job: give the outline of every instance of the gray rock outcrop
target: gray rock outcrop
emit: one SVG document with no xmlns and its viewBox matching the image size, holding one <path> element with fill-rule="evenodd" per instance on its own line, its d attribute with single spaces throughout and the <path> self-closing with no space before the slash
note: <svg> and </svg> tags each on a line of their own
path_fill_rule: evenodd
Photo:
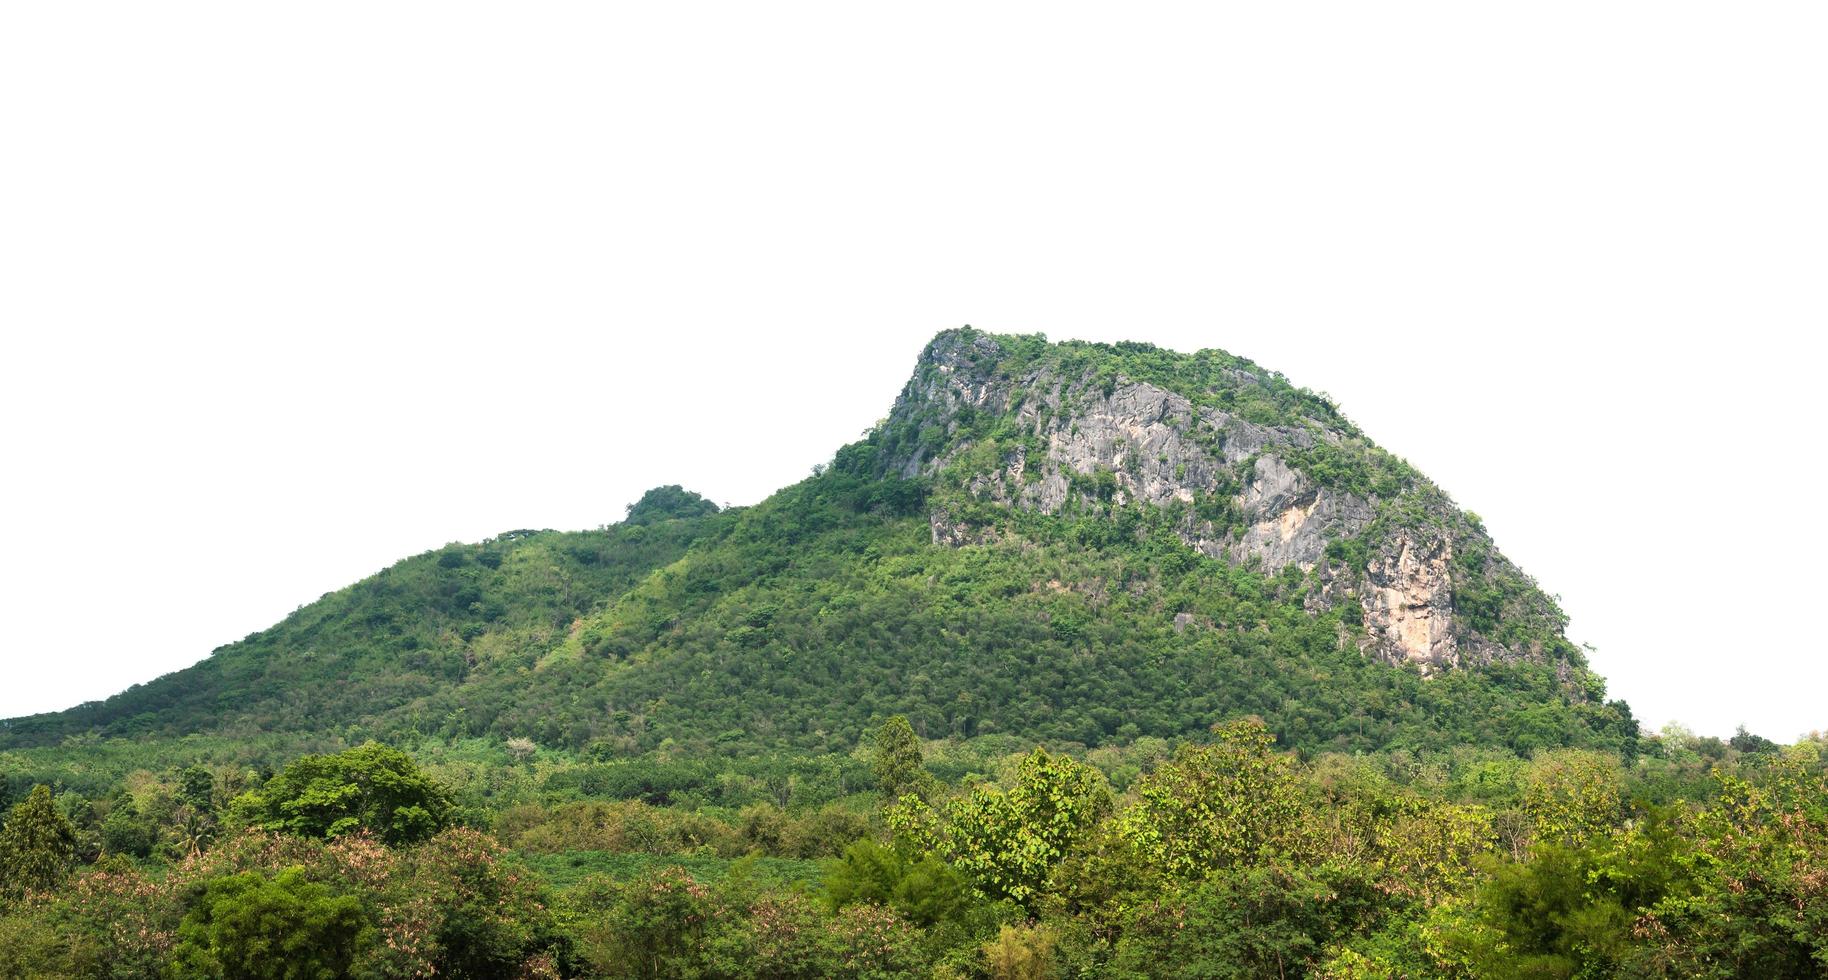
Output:
<svg viewBox="0 0 1828 980">
<path fill-rule="evenodd" d="M 1054 515 L 1080 501 L 1140 502 L 1177 511 L 1178 536 L 1198 552 L 1274 574 L 1291 565 L 1317 574 L 1322 584 L 1311 601 L 1318 610 L 1351 601 L 1361 608 L 1365 653 L 1432 673 L 1471 659 L 1486 661 L 1515 654 L 1467 632 L 1455 613 L 1454 514 L 1442 495 L 1431 522 L 1401 524 L 1374 543 L 1362 567 L 1348 569 L 1328 560 L 1328 544 L 1366 534 L 1386 501 L 1321 485 L 1298 464 L 1302 454 L 1323 442 L 1337 444 L 1347 435 L 1314 420 L 1305 425 L 1263 425 L 1150 383 L 1125 377 L 1067 376 L 1045 366 L 1010 373 L 994 369 L 1003 352 L 994 339 L 953 332 L 933 342 L 888 422 L 935 436 L 889 464 L 906 477 L 937 474 L 972 450 L 982 419 L 998 420 L 1001 446 L 1013 446 L 993 465 L 975 472 L 965 490 L 979 498 Z M 961 546 L 993 541 L 995 532 L 959 521 L 939 506 L 930 517 L 935 544 Z"/>
</svg>

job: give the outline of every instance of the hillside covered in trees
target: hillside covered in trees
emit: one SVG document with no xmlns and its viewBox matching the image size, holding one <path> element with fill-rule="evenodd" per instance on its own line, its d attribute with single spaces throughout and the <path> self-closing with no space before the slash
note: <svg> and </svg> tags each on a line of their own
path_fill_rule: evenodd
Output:
<svg viewBox="0 0 1828 980">
<path fill-rule="evenodd" d="M 490 736 L 626 755 L 672 743 L 702 754 L 848 751 L 884 716 L 906 714 L 925 737 L 1003 734 L 1096 746 L 1199 732 L 1214 720 L 1254 713 L 1303 750 L 1501 744 L 1520 752 L 1571 744 L 1631 753 L 1636 726 L 1562 634 L 1563 616 L 1533 582 L 1502 558 L 1478 524 L 1408 466 L 1377 449 L 1324 400 L 1240 359 L 1213 350 L 1186 356 L 1139 345 L 1048 344 L 1039 337 L 993 337 L 963 329 L 934 339 L 887 420 L 807 479 L 754 506 L 725 512 L 677 486 L 651 491 L 622 522 L 592 532 L 516 532 L 407 559 L 181 671 L 97 704 L 0 725 L 0 746 L 52 745 L 67 737 L 128 738 L 214 733 L 302 740 Z"/>
<path fill-rule="evenodd" d="M 987 335 L 966 328 L 936 336 L 884 420 L 801 481 L 752 506 L 722 509 L 678 485 L 650 490 L 619 522 L 586 532 L 517 531 L 408 558 L 186 668 L 101 702 L 0 724 L 0 977 L 1776 977 L 1828 975 L 1828 739 L 1703 738 L 1675 728 L 1647 735 L 1588 668 L 1557 607 L 1438 486 L 1374 445 L 1325 399 L 1231 354 Z"/>
</svg>

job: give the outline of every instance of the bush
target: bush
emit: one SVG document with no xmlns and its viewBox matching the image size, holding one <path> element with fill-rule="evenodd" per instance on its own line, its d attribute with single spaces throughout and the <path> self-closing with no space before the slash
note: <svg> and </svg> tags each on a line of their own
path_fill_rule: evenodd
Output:
<svg viewBox="0 0 1828 980">
<path fill-rule="evenodd" d="M 429 910 L 424 932 L 433 951 L 433 975 L 454 978 L 491 978 L 507 976 L 537 956 L 561 945 L 539 887 L 522 871 L 505 860 L 505 850 L 490 837 L 469 829 L 453 828 L 429 840 L 407 856 L 407 874 L 393 884 L 386 894 L 399 907 Z"/>
<path fill-rule="evenodd" d="M 682 869 L 670 868 L 644 874 L 623 885 L 596 878 L 581 885 L 572 898 L 578 958 L 594 975 L 608 977 L 683 978 L 700 976 L 704 971 L 707 951 L 704 939 L 709 924 L 727 914 L 707 889 Z"/>
<path fill-rule="evenodd" d="M 928 855 L 914 860 L 867 839 L 857 841 L 847 848 L 842 859 L 827 863 L 825 882 L 827 903 L 835 910 L 857 904 L 869 904 L 891 908 L 922 927 L 957 918 L 969 904 L 969 891 L 960 876 L 942 861 Z"/>
<path fill-rule="evenodd" d="M 306 881 L 303 870 L 295 867 L 270 878 L 253 871 L 204 883 L 196 896 L 192 910 L 181 923 L 173 959 L 179 975 L 254 980 L 334 980 L 347 976 L 360 948 L 374 937 L 357 897 L 333 894 L 326 886 Z"/>
<path fill-rule="evenodd" d="M 1376 901 L 1366 884 L 1323 868 L 1313 872 L 1287 871 L 1270 866 L 1218 873 L 1180 898 L 1153 902 L 1136 910 L 1112 958 L 1112 974 L 1122 977 L 1234 978 L 1241 980 L 1268 976 L 1293 978 L 1307 975 L 1330 942 L 1355 930 L 1375 909 Z"/>
<path fill-rule="evenodd" d="M 1054 976 L 1054 957 L 1055 935 L 1050 927 L 1035 925 L 1005 926 L 1001 928 L 997 937 L 983 946 L 986 972 L 994 980 L 1047 980 Z"/>
</svg>

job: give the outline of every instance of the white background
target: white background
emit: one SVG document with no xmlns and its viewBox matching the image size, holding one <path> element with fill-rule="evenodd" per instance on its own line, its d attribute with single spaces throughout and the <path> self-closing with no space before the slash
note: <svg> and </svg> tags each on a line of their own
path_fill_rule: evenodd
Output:
<svg viewBox="0 0 1828 980">
<path fill-rule="evenodd" d="M 654 484 L 680 482 L 721 502 L 752 503 L 795 479 L 884 414 L 926 338 L 948 326 L 1231 350 L 1334 396 L 1367 432 L 1447 487 L 1574 615 L 1573 635 L 1650 728 L 1672 719 L 1724 736 L 1739 722 L 1781 741 L 1826 726 L 1819 391 L 1828 224 L 1828 30 L 1820 3 L 865 4 L 9 3 L 0 9 L 0 514 L 0 716 L 60 708 L 175 669 L 405 555 L 518 527 L 596 527 Z"/>
</svg>

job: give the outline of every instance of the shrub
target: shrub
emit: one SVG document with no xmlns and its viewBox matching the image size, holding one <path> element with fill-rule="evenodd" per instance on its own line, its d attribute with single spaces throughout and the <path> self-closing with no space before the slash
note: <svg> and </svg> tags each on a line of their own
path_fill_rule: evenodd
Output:
<svg viewBox="0 0 1828 980">
<path fill-rule="evenodd" d="M 293 867 L 269 878 L 253 871 L 201 884 L 191 911 L 180 924 L 173 959 L 178 975 L 255 980 L 334 980 L 347 976 L 360 948 L 374 936 L 358 897 L 335 894 L 326 886 L 305 880 L 303 869 Z"/>
</svg>

